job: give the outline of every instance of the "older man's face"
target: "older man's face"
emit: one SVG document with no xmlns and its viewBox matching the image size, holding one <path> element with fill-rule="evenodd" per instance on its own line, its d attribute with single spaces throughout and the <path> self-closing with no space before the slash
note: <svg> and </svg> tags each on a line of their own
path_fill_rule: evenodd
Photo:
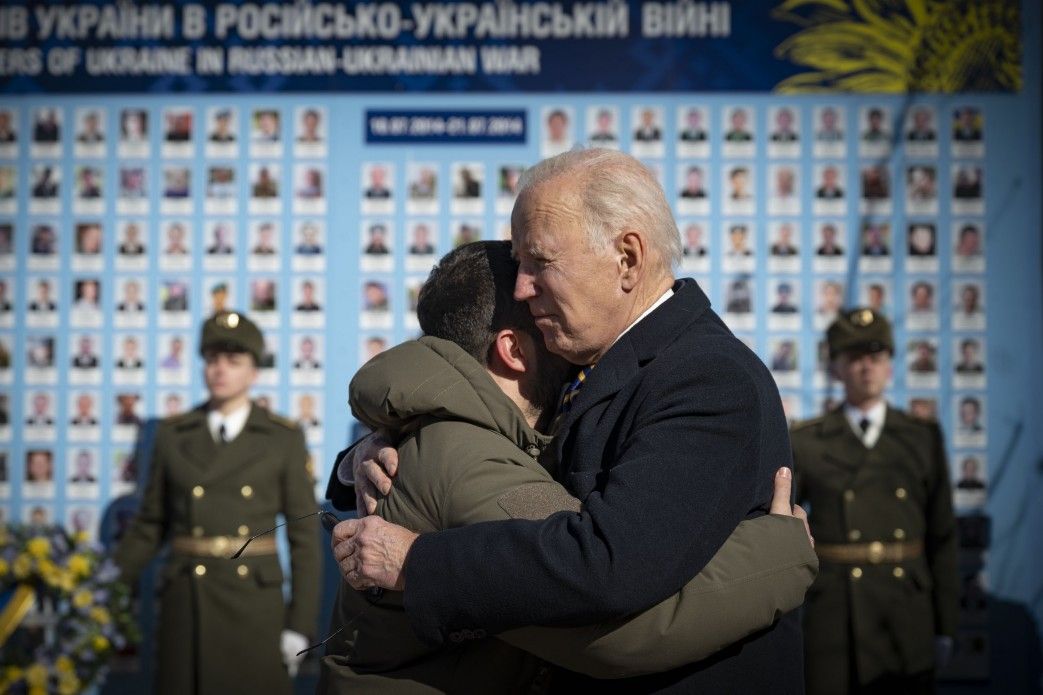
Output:
<svg viewBox="0 0 1043 695">
<path fill-rule="evenodd" d="M 625 298 L 619 282 L 620 270 L 615 254 L 593 252 L 588 246 L 582 218 L 583 208 L 575 184 L 570 185 L 560 180 L 553 180 L 524 192 L 517 202 L 512 217 L 512 246 L 520 264 L 513 297 L 519 301 L 526 301 L 550 351 L 564 357 L 574 364 L 589 364 L 600 358 L 625 326 L 617 326 L 613 319 L 621 314 L 620 303 Z"/>
</svg>

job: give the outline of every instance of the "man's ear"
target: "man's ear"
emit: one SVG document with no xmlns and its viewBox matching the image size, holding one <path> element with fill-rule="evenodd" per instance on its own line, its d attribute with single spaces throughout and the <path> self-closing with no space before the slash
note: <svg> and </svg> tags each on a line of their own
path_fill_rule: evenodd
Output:
<svg viewBox="0 0 1043 695">
<path fill-rule="evenodd" d="M 524 373 L 530 369 L 530 351 L 524 343 L 524 337 L 518 330 L 508 328 L 498 331 L 490 348 L 490 361 L 489 368 L 495 373 L 505 376 L 516 375 Z"/>
<path fill-rule="evenodd" d="M 617 237 L 616 250 L 620 275 L 621 288 L 628 292 L 633 290 L 644 271 L 647 260 L 647 242 L 644 235 L 634 230 L 625 230 Z"/>
</svg>

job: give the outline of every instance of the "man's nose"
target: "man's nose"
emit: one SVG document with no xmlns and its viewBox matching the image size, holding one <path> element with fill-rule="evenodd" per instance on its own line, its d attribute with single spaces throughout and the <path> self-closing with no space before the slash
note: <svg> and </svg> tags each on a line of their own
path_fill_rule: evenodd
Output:
<svg viewBox="0 0 1043 695">
<path fill-rule="evenodd" d="M 536 287 L 534 279 L 530 273 L 519 270 L 514 289 L 514 299 L 517 301 L 525 301 L 536 296 Z"/>
</svg>

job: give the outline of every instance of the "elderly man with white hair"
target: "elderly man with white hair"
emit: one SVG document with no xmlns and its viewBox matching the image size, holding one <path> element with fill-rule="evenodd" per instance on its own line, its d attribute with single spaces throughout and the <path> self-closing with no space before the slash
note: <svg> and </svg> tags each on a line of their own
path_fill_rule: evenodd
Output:
<svg viewBox="0 0 1043 695">
<path fill-rule="evenodd" d="M 512 216 L 512 245 L 519 265 L 514 298 L 526 302 L 549 350 L 578 366 L 577 377 L 564 393 L 554 443 L 556 476 L 584 505 L 579 512 L 560 512 L 540 521 L 512 520 L 479 524 L 419 535 L 372 516 L 340 523 L 334 533 L 334 553 L 343 574 L 356 589 L 377 586 L 404 590 L 404 607 L 416 634 L 431 643 L 458 641 L 525 625 L 590 624 L 636 613 L 671 595 L 701 570 L 742 520 L 768 513 L 775 469 L 792 461 L 786 423 L 776 384 L 762 362 L 727 329 L 696 282 L 672 276 L 682 254 L 676 224 L 656 176 L 632 157 L 613 151 L 593 149 L 569 152 L 543 161 L 526 171 Z M 801 632 L 795 613 L 708 659 L 667 672 L 595 685 L 601 692 L 803 692 Z M 373 510 L 376 492 L 388 493 L 395 470 L 394 450 L 357 446 L 350 471 L 337 472 L 342 481 L 354 476 L 361 509 Z M 567 690 L 588 686 L 579 675 L 555 679 L 554 689 Z"/>
</svg>

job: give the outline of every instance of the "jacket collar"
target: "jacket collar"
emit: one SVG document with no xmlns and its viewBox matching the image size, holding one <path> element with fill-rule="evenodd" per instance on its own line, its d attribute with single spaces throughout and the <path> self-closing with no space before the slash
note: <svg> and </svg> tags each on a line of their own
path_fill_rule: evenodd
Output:
<svg viewBox="0 0 1043 695">
<path fill-rule="evenodd" d="M 823 417 L 821 431 L 823 436 L 834 436 L 852 430 L 844 412 L 844 406 L 842 404 L 836 407 Z M 887 403 L 883 426 L 885 430 L 908 429 L 913 425 L 901 410 L 897 410 Z"/>
<path fill-rule="evenodd" d="M 835 407 L 824 416 L 822 422 L 822 435 L 829 437 L 843 434 L 845 430 L 850 431 L 850 427 L 843 412 L 843 404 Z"/>
<path fill-rule="evenodd" d="M 226 445 L 220 445 L 215 442 L 207 425 L 207 407 L 202 404 L 179 418 L 174 424 L 175 430 L 185 435 L 180 438 L 180 452 L 199 472 L 207 480 L 223 477 L 256 461 L 270 446 L 267 435 L 271 434 L 275 427 L 263 410 L 252 403 L 242 433 Z"/>
</svg>

